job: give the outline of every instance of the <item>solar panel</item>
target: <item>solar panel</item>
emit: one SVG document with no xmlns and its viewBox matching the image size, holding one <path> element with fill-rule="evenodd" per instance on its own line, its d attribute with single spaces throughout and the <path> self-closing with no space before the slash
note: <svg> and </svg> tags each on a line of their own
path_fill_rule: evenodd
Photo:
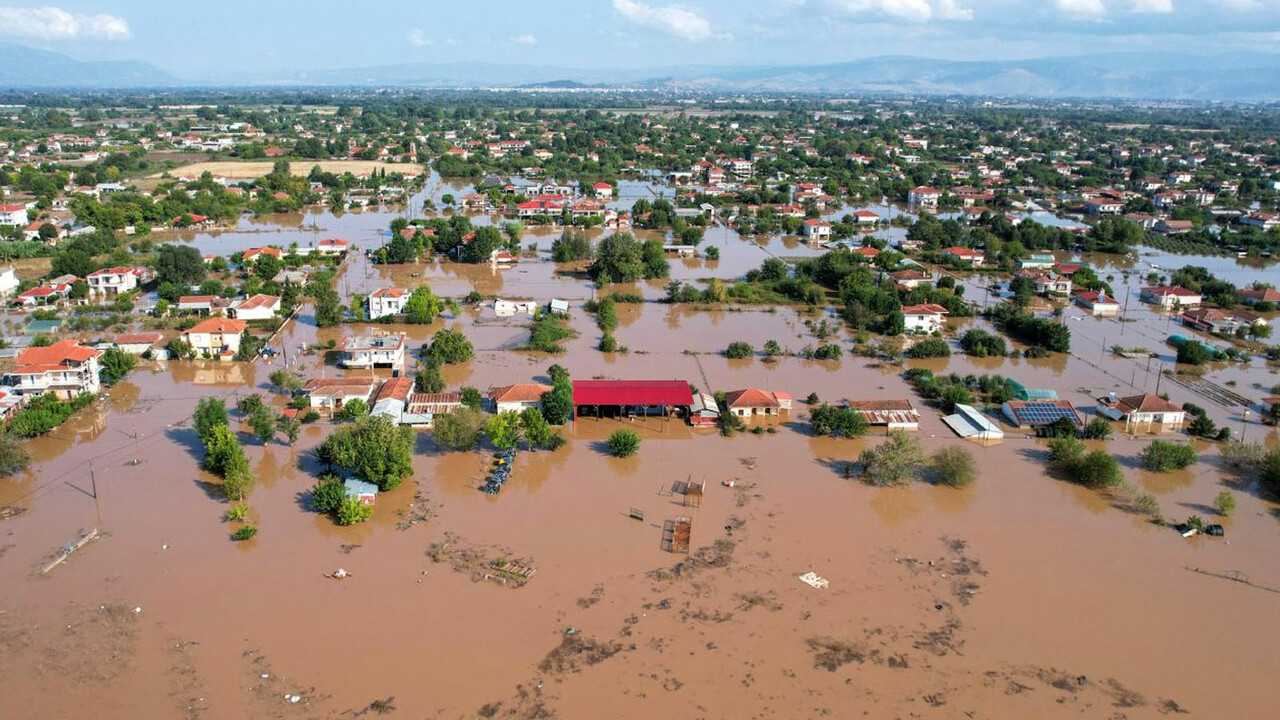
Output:
<svg viewBox="0 0 1280 720">
<path fill-rule="evenodd" d="M 1051 423 L 1065 417 L 1075 420 L 1075 413 L 1072 408 L 1050 405 L 1028 405 L 1019 409 L 1017 413 L 1025 422 L 1032 424 Z"/>
</svg>

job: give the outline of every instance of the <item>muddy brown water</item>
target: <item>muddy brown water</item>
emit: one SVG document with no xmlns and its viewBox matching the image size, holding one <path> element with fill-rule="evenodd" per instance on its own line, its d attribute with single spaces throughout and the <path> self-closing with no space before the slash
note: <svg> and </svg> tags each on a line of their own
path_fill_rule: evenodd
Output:
<svg viewBox="0 0 1280 720">
<path fill-rule="evenodd" d="M 927 452 L 954 445 L 970 448 L 979 466 L 974 487 L 873 488 L 858 482 L 854 462 L 880 435 L 845 441 L 813 437 L 805 431 L 803 402 L 787 417 L 749 422 L 776 432 L 727 437 L 672 421 L 581 420 L 563 430 L 570 442 L 557 453 L 520 453 L 507 487 L 496 497 L 476 492 L 490 458 L 483 453 L 440 453 L 423 433 L 412 479 L 378 499 L 373 521 L 347 529 L 306 510 L 305 494 L 320 469 L 311 452 L 333 426 L 308 425 L 295 448 L 241 436 L 260 483 L 250 499 L 258 537 L 235 544 L 187 419 L 199 397 L 268 392 L 266 376 L 285 362 L 144 364 L 103 399 L 48 436 L 28 442 L 32 468 L 0 483 L 0 504 L 17 512 L 0 523 L 0 689 L 5 717 L 156 717 L 341 717 L 393 707 L 392 717 L 1159 717 L 1179 707 L 1202 717 L 1270 717 L 1276 701 L 1278 614 L 1277 508 L 1247 482 L 1219 471 L 1215 443 L 1197 443 L 1203 461 L 1184 472 L 1149 474 L 1135 463 L 1146 439 L 1117 437 L 1101 445 L 1121 459 L 1129 482 L 1158 497 L 1165 517 L 1212 516 L 1211 499 L 1227 486 L 1240 503 L 1223 539 L 1185 538 L 1123 510 L 1115 499 L 1047 476 L 1043 443 L 1016 434 L 986 448 L 958 440 L 925 405 L 919 437 Z M 817 340 L 796 308 L 695 310 L 649 303 L 619 306 L 618 341 L 632 352 L 601 354 L 594 319 L 576 309 L 564 356 L 510 352 L 527 334 L 527 319 L 499 320 L 474 308 L 405 330 L 414 349 L 442 327 L 462 328 L 477 347 L 473 361 L 444 369 L 446 382 L 486 387 L 538 379 L 557 361 L 579 378 L 682 378 L 703 389 L 763 387 L 821 399 L 914 397 L 900 378 L 903 367 L 1008 375 L 1035 387 L 1052 387 L 1088 411 L 1099 392 L 1132 392 L 1130 380 L 1147 380 L 1136 362 L 1101 352 L 1117 323 L 1071 318 L 1077 354 L 1040 360 L 948 358 L 892 366 L 846 353 L 839 361 L 725 359 L 718 353 L 734 339 L 798 349 Z M 590 298 L 583 280 L 555 275 L 550 262 L 509 270 L 424 265 L 419 276 L 449 296 L 489 284 L 512 296 Z M 308 376 L 342 372 L 297 347 L 369 330 L 363 325 L 318 330 L 305 310 L 277 341 Z M 356 261 L 344 272 L 345 293 L 412 279 L 407 268 L 366 268 Z M 1271 369 L 1257 360 L 1247 368 L 1212 367 L 1209 376 L 1247 394 L 1272 381 Z M 505 586 L 476 569 L 499 557 L 537 568 L 523 588 Z M 662 525 L 683 515 L 692 518 L 692 558 L 662 550 Z M 642 447 L 633 459 L 608 458 L 599 444 L 623 425 L 641 433 Z M 38 571 L 62 545 L 93 526 L 103 534 L 44 577 Z M 1160 389 L 1241 428 L 1239 416 L 1167 381 Z M 670 486 L 690 479 L 708 482 L 702 507 L 685 507 Z M 1165 331 L 1147 316 L 1124 330 L 1152 344 Z M 810 588 L 796 577 L 811 570 L 831 581 L 826 590 Z M 1249 438 L 1276 442 L 1275 431 L 1250 421 Z M 427 553 L 442 548 L 468 563 L 436 562 Z M 1254 586 L 1191 571 L 1246 575 Z M 661 295 L 660 283 L 642 283 L 645 296 Z M 351 574 L 342 582 L 325 577 L 339 567 Z"/>
</svg>

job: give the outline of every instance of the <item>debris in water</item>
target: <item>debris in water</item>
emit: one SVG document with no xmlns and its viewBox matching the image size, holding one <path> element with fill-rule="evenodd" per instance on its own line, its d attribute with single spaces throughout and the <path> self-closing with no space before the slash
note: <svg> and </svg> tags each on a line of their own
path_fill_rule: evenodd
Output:
<svg viewBox="0 0 1280 720">
<path fill-rule="evenodd" d="M 815 572 L 811 571 L 797 577 L 798 579 L 816 589 L 825 589 L 829 588 L 829 580 L 818 575 Z"/>
<path fill-rule="evenodd" d="M 350 574 L 343 568 L 338 568 L 329 576 L 333 579 L 344 579 L 350 577 Z"/>
</svg>

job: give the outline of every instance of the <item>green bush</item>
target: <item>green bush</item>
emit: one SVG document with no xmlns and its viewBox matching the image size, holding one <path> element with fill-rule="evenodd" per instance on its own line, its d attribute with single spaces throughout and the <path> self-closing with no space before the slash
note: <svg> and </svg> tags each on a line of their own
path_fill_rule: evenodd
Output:
<svg viewBox="0 0 1280 720">
<path fill-rule="evenodd" d="M 336 511 L 336 519 L 340 525 L 347 526 L 366 521 L 373 515 L 373 507 L 362 502 L 358 498 L 351 496 L 345 496 Z"/>
<path fill-rule="evenodd" d="M 915 358 L 948 357 L 951 353 L 949 345 L 943 338 L 930 337 L 915 343 L 905 352 L 908 357 Z"/>
<path fill-rule="evenodd" d="M 948 446 L 935 453 L 931 459 L 931 463 L 940 483 L 957 487 L 972 485 L 976 476 L 976 467 L 972 454 L 965 448 L 954 446 Z"/>
<path fill-rule="evenodd" d="M 813 409 L 810 414 L 810 425 L 816 435 L 844 438 L 860 437 L 866 434 L 869 424 L 862 413 L 846 407 L 835 407 L 828 404 L 824 404 L 819 407 Z"/>
<path fill-rule="evenodd" d="M 882 444 L 862 452 L 859 458 L 864 474 L 875 485 L 894 485 L 907 484 L 916 480 L 919 476 L 924 458 L 919 440 L 900 430 L 892 430 Z"/>
<path fill-rule="evenodd" d="M 20 442 L 7 433 L 0 434 L 0 476 L 10 476 L 24 470 L 28 466 L 30 459 Z"/>
<path fill-rule="evenodd" d="M 750 357 L 754 355 L 754 350 L 750 344 L 744 341 L 735 341 L 730 343 L 724 352 L 725 357 L 732 359 L 741 359 Z"/>
<path fill-rule="evenodd" d="M 1007 355 L 1007 347 L 1003 338 L 978 328 L 974 328 L 966 332 L 960 339 L 960 345 L 968 355 L 975 357 L 1002 357 Z"/>
<path fill-rule="evenodd" d="M 231 536 L 232 540 L 237 541 L 242 541 L 250 539 L 256 536 L 258 529 L 253 525 L 244 525 L 235 531 Z"/>
<path fill-rule="evenodd" d="M 233 505 L 228 509 L 224 515 L 224 519 L 229 522 L 241 522 L 247 519 L 250 508 L 247 503 L 240 502 Z"/>
<path fill-rule="evenodd" d="M 1188 445 L 1184 444 L 1160 440 L 1153 440 L 1141 453 L 1143 467 L 1148 470 L 1161 472 L 1188 467 L 1196 462 L 1198 458 L 1194 449 Z"/>
<path fill-rule="evenodd" d="M 1223 490 L 1216 496 L 1214 504 L 1219 514 L 1225 517 L 1229 517 L 1234 513 L 1236 506 L 1236 502 L 1233 494 L 1227 490 Z"/>
<path fill-rule="evenodd" d="M 623 458 L 632 456 L 637 452 L 640 444 L 640 436 L 635 432 L 628 429 L 619 429 L 610 435 L 606 442 L 607 450 L 612 456 Z"/>
<path fill-rule="evenodd" d="M 311 508 L 317 512 L 326 514 L 335 513 L 346 496 L 344 482 L 335 475 L 330 474 L 322 477 L 318 483 L 311 489 L 310 502 Z"/>
</svg>

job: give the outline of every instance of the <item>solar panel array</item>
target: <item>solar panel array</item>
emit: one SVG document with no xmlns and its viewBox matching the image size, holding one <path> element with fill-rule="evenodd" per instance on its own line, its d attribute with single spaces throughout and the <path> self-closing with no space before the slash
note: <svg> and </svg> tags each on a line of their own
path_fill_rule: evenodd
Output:
<svg viewBox="0 0 1280 720">
<path fill-rule="evenodd" d="M 1024 423 L 1033 424 L 1049 424 L 1064 417 L 1076 420 L 1076 416 L 1073 408 L 1045 404 L 1043 405 L 1029 405 L 1016 409 L 1015 413 Z"/>
</svg>

